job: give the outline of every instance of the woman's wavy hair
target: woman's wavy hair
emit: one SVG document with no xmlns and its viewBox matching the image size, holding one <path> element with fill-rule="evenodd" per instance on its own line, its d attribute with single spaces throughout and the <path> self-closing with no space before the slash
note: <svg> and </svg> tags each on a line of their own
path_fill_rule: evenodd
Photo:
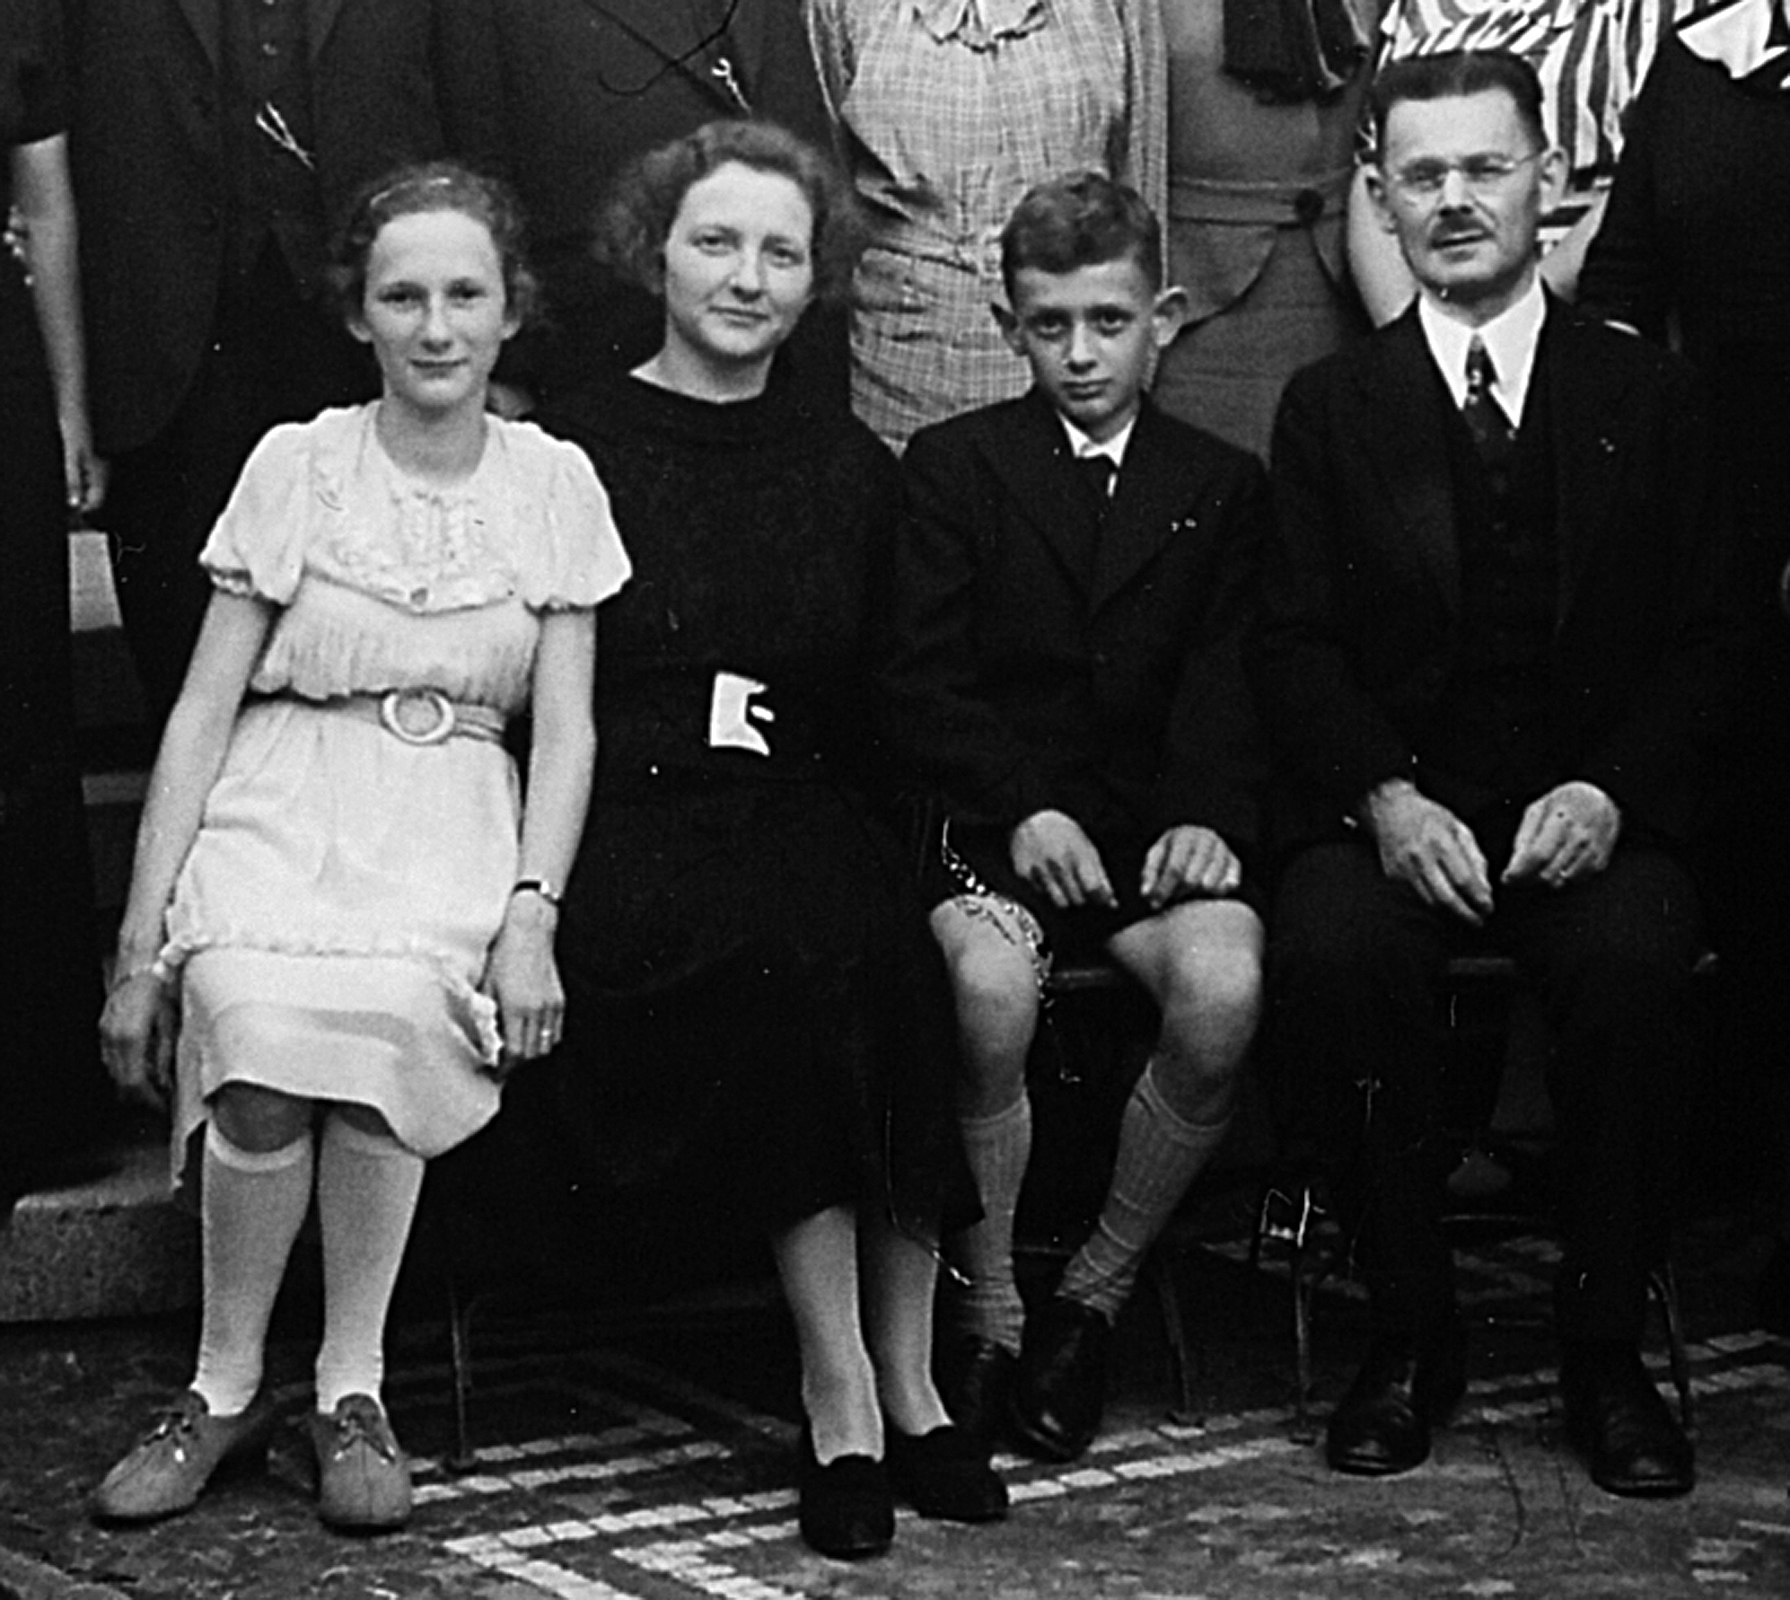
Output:
<svg viewBox="0 0 1790 1600">
<path fill-rule="evenodd" d="M 664 246 L 688 189 L 729 163 L 789 178 L 805 196 L 813 216 L 812 252 L 816 299 L 833 303 L 847 298 L 863 232 L 852 196 L 832 159 L 777 123 L 750 119 L 715 120 L 634 160 L 618 177 L 598 215 L 596 258 L 623 278 L 657 296 L 662 293 Z"/>
<path fill-rule="evenodd" d="M 507 184 L 453 161 L 434 161 L 403 166 L 365 184 L 352 200 L 332 245 L 327 275 L 341 313 L 350 323 L 362 316 L 370 251 L 383 226 L 401 216 L 438 211 L 455 211 L 485 225 L 500 258 L 508 314 L 521 326 L 534 318 L 540 298 L 538 281 L 528 263 L 524 245 L 525 224 L 520 204 Z"/>
</svg>

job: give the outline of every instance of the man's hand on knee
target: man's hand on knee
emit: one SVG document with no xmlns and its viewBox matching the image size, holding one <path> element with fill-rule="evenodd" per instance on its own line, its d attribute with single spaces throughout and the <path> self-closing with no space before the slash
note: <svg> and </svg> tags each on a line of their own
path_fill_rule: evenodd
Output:
<svg viewBox="0 0 1790 1600">
<path fill-rule="evenodd" d="M 1571 781 L 1560 785 L 1531 804 L 1524 813 L 1502 881 L 1509 883 L 1533 879 L 1556 889 L 1600 873 L 1607 867 L 1621 830 L 1621 812 L 1609 795 L 1587 781 Z"/>
<path fill-rule="evenodd" d="M 1383 872 L 1390 878 L 1407 884 L 1426 903 L 1447 910 L 1478 927 L 1494 908 L 1486 861 L 1471 830 L 1449 809 L 1423 795 L 1408 779 L 1393 779 L 1374 789 L 1363 803 L 1362 814 L 1375 839 Z"/>
<path fill-rule="evenodd" d="M 1148 904 L 1158 910 L 1180 899 L 1197 896 L 1220 897 L 1233 894 L 1241 884 L 1241 862 L 1221 836 L 1209 828 L 1184 823 L 1167 829 L 1151 847 L 1143 866 L 1139 890 Z"/>
</svg>

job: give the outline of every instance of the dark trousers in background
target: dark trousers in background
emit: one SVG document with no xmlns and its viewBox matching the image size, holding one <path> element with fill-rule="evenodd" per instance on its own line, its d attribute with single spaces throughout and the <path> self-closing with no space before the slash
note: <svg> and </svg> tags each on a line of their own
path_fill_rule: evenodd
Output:
<svg viewBox="0 0 1790 1600">
<path fill-rule="evenodd" d="M 1704 933 L 1696 888 L 1682 864 L 1659 848 L 1621 843 L 1605 873 L 1565 890 L 1495 887 L 1498 908 L 1484 930 L 1474 930 L 1386 878 L 1370 842 L 1347 841 L 1313 846 L 1292 858 L 1282 878 L 1270 930 L 1268 980 L 1273 1048 L 1287 1103 L 1297 1108 L 1332 1178 L 1334 1200 L 1368 1287 L 1376 1327 L 1422 1334 L 1453 1313 L 1452 1261 L 1441 1223 L 1446 1167 L 1455 1154 L 1440 1123 L 1441 1072 L 1448 1038 L 1442 986 L 1446 960 L 1468 947 L 1508 952 L 1534 982 L 1558 1044 L 1547 1080 L 1558 1131 L 1555 1164 L 1567 1244 L 1555 1288 L 1557 1331 L 1562 1338 L 1638 1341 L 1645 1316 L 1647 1271 L 1664 1259 L 1677 1140 L 1694 1042 L 1691 984 Z M 1494 886 L 1508 849 L 1492 865 Z"/>
</svg>

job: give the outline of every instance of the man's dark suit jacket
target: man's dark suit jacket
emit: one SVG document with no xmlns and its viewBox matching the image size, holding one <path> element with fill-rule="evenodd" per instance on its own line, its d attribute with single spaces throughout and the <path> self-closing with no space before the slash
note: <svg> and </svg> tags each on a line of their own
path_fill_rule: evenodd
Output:
<svg viewBox="0 0 1790 1600">
<path fill-rule="evenodd" d="M 1448 401 L 1415 311 L 1294 377 L 1279 412 L 1271 463 L 1276 525 L 1264 565 L 1261 617 L 1250 651 L 1251 678 L 1279 770 L 1271 802 L 1271 840 L 1283 848 L 1335 836 L 1370 789 L 1398 775 L 1418 780 L 1437 711 L 1461 650 L 1461 568 L 1444 425 Z M 1684 841 L 1697 824 L 1703 776 L 1734 687 L 1738 659 L 1723 532 L 1709 512 L 1705 422 L 1686 366 L 1656 347 L 1550 304 L 1532 383 L 1546 385 L 1553 420 L 1560 578 L 1551 663 L 1551 753 L 1565 778 L 1590 780 L 1660 841 Z"/>
<path fill-rule="evenodd" d="M 67 0 L 69 55 L 74 82 L 71 155 L 81 226 L 81 253 L 95 429 L 102 452 L 136 448 L 158 435 L 185 396 L 212 330 L 226 240 L 223 210 L 226 184 L 219 90 L 222 0 Z M 438 81 L 450 52 L 443 40 L 443 19 L 460 0 L 307 0 L 317 170 L 328 227 L 360 184 L 400 162 L 433 157 L 446 148 Z"/>
<path fill-rule="evenodd" d="M 1150 841 L 1171 824 L 1204 824 L 1239 849 L 1256 839 L 1260 768 L 1240 655 L 1268 508 L 1261 470 L 1253 458 L 1146 405 L 1137 421 L 1099 541 L 1091 584 L 1080 572 L 1075 521 L 1096 515 L 1053 407 L 1036 390 L 916 433 L 904 458 L 911 513 L 896 554 L 891 665 L 886 676 L 896 756 L 944 796 L 952 815 L 972 824 L 1014 825 L 1041 809 L 1061 809 L 1101 843 L 1103 835 Z"/>
</svg>

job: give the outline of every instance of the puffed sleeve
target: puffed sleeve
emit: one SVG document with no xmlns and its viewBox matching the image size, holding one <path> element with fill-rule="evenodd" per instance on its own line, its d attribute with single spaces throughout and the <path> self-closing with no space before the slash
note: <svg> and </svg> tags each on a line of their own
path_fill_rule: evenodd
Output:
<svg viewBox="0 0 1790 1600">
<path fill-rule="evenodd" d="M 527 479 L 536 498 L 529 519 L 535 526 L 526 529 L 521 572 L 522 599 L 534 610 L 591 607 L 619 591 L 632 571 L 612 516 L 608 497 L 587 456 L 577 445 L 550 436 L 525 423 L 527 444 L 521 459 L 529 462 Z"/>
<path fill-rule="evenodd" d="M 233 594 L 258 597 L 279 605 L 289 604 L 301 578 L 308 533 L 319 505 L 331 494 L 327 478 L 317 460 L 318 423 L 278 425 L 261 439 L 248 459 L 234 490 L 198 559 L 218 588 Z"/>
</svg>

